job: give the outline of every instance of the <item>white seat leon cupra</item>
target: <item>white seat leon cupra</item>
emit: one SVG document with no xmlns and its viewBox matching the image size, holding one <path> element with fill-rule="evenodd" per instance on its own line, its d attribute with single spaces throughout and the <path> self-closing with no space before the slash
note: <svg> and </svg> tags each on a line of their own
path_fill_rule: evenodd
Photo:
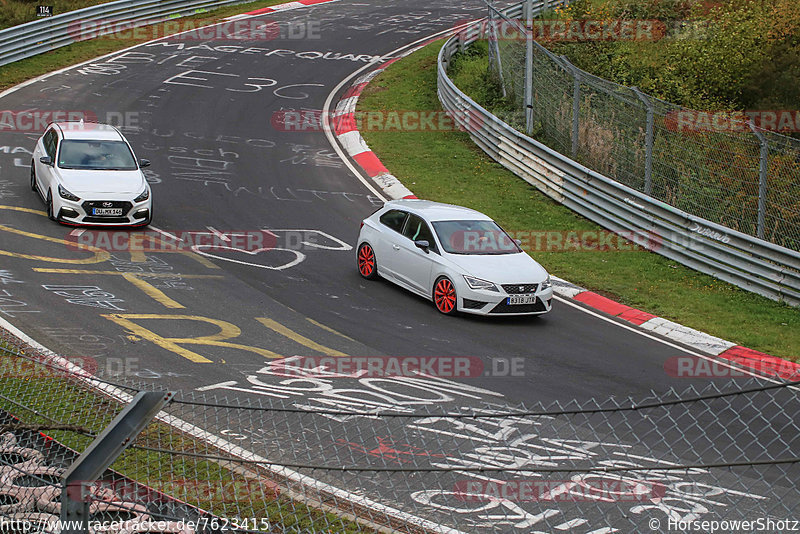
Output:
<svg viewBox="0 0 800 534">
<path fill-rule="evenodd" d="M 468 208 L 423 200 L 397 200 L 388 202 L 374 214 L 362 221 L 356 252 L 357 268 L 362 277 L 369 279 L 382 277 L 432 301 L 440 313 L 453 314 L 460 312 L 485 315 L 537 315 L 549 312 L 552 308 L 553 291 L 549 275 L 543 267 L 533 259 L 489 216 Z"/>
<path fill-rule="evenodd" d="M 129 143 L 117 129 L 108 125 L 79 121 L 50 123 L 37 143 L 33 153 L 30 172 L 31 187 L 46 202 L 48 217 L 61 223 L 71 225 L 116 226 L 145 226 L 151 222 L 153 214 L 151 190 L 141 169 L 150 165 L 148 160 L 137 160 Z"/>
</svg>

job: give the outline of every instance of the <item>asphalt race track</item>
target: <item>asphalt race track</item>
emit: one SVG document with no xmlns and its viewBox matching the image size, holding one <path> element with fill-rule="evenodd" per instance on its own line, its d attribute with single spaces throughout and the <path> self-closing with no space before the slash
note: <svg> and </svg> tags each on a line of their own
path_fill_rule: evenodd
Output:
<svg viewBox="0 0 800 534">
<path fill-rule="evenodd" d="M 486 366 L 472 377 L 452 379 L 473 388 L 471 396 L 458 396 L 448 404 L 435 397 L 406 405 L 411 408 L 457 408 L 474 402 L 509 405 L 649 397 L 651 393 L 703 385 L 707 379 L 672 378 L 663 368 L 667 359 L 693 351 L 574 305 L 557 300 L 551 314 L 538 318 L 454 318 L 440 315 L 431 303 L 387 283 L 362 281 L 354 265 L 359 221 L 381 205 L 381 200 L 352 174 L 321 131 L 287 132 L 275 127 L 274 114 L 287 110 L 320 110 L 338 83 L 368 63 L 403 46 L 484 14 L 483 3 L 476 0 L 394 1 L 337 1 L 268 16 L 264 19 L 313 28 L 313 36 L 252 41 L 191 41 L 169 38 L 136 47 L 34 82 L 2 97 L 2 109 L 90 111 L 101 120 L 123 120 L 122 129 L 139 156 L 153 161 L 148 173 L 154 196 L 154 227 L 169 235 L 239 234 L 264 236 L 267 250 L 171 252 L 79 251 L 71 243 L 96 236 L 48 221 L 43 203 L 29 188 L 30 153 L 40 132 L 0 132 L 0 314 L 34 339 L 61 355 L 91 357 L 102 376 L 184 390 L 202 390 L 232 397 L 269 399 L 268 388 L 254 387 L 282 380 L 263 369 L 276 356 L 464 356 L 480 358 Z M 400 389 L 396 391 L 417 399 L 419 388 Z M 168 340 L 220 335 L 191 343 Z"/>
</svg>

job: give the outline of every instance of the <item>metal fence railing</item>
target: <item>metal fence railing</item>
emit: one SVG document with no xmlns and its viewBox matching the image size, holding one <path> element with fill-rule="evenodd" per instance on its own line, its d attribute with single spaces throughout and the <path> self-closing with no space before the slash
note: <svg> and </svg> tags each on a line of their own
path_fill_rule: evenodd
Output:
<svg viewBox="0 0 800 534">
<path fill-rule="evenodd" d="M 118 0 L 65 13 L 22 24 L 0 31 L 0 66 L 81 41 L 83 37 L 81 24 L 102 23 L 95 26 L 102 32 L 105 27 L 122 27 L 126 24 L 135 25 L 151 25 L 173 18 L 197 14 L 223 6 L 244 3 L 253 0 Z"/>
<path fill-rule="evenodd" d="M 433 377 L 343 378 L 317 369 L 288 380 L 285 368 L 274 359 L 246 379 L 259 386 L 248 396 L 241 391 L 177 392 L 114 463 L 97 480 L 65 487 L 72 500 L 87 503 L 91 532 L 162 532 L 171 534 L 233 530 L 302 534 L 373 532 L 413 533 L 650 532 L 689 531 L 686 521 L 771 521 L 778 526 L 800 514 L 800 402 L 795 383 L 730 379 L 679 392 L 671 390 L 637 400 L 620 398 L 565 405 L 508 405 L 497 394 L 480 401 L 481 388 Z M 149 389 L 124 376 L 93 376 L 0 330 L 0 522 L 17 521 L 17 531 L 59 532 L 66 470 L 139 390 Z M 437 401 L 411 410 L 408 401 L 416 395 Z"/>
<path fill-rule="evenodd" d="M 438 93 L 444 109 L 453 113 L 480 147 L 503 165 L 575 211 L 613 231 L 633 232 L 644 246 L 695 269 L 778 301 L 800 306 L 800 141 L 749 126 L 747 132 L 675 131 L 671 121 L 681 108 L 586 73 L 527 37 L 525 20 L 561 2 L 526 1 L 501 11 L 489 7 L 489 23 L 475 24 L 447 41 L 439 56 Z M 481 107 L 455 86 L 446 73 L 452 56 L 482 37 L 488 37 L 491 63 L 507 96 L 520 111 L 495 114 Z M 518 35 L 523 38 L 498 38 L 498 29 Z M 528 130 L 536 139 L 522 133 Z"/>
</svg>

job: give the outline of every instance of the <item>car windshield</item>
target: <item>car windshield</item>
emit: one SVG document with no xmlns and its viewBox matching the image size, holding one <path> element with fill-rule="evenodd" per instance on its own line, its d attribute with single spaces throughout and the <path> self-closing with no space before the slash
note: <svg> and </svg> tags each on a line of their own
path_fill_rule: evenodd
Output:
<svg viewBox="0 0 800 534">
<path fill-rule="evenodd" d="M 433 226 L 445 251 L 454 254 L 472 254 L 479 255 L 502 254 L 511 254 L 521 252 L 521 250 L 508 234 L 493 221 L 489 220 L 456 220 L 454 221 L 443 221 L 433 222 Z"/>
<path fill-rule="evenodd" d="M 60 147 L 58 161 L 58 166 L 65 169 L 108 170 L 134 170 L 138 168 L 131 150 L 125 142 L 121 141 L 99 140 L 63 140 Z"/>
</svg>

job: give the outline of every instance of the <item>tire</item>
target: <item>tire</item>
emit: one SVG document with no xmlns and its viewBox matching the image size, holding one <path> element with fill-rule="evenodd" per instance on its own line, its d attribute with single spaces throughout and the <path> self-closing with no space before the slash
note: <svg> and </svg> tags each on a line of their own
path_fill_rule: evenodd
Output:
<svg viewBox="0 0 800 534">
<path fill-rule="evenodd" d="M 358 247 L 357 258 L 357 265 L 360 275 L 364 278 L 370 280 L 375 280 L 379 278 L 377 267 L 377 263 L 373 249 L 369 243 L 363 243 Z"/>
<path fill-rule="evenodd" d="M 457 296 L 455 287 L 453 283 L 449 278 L 442 276 L 436 280 L 433 290 L 433 298 L 434 304 L 439 312 L 448 315 L 455 315 L 457 312 Z"/>
<path fill-rule="evenodd" d="M 49 219 L 54 221 L 57 219 L 56 218 L 53 212 L 53 206 L 52 193 L 48 191 L 48 195 L 46 200 L 47 214 L 47 215 Z"/>
<path fill-rule="evenodd" d="M 35 166 L 33 160 L 31 163 L 30 177 L 31 183 L 31 188 L 33 191 L 37 191 L 36 180 Z"/>
</svg>

